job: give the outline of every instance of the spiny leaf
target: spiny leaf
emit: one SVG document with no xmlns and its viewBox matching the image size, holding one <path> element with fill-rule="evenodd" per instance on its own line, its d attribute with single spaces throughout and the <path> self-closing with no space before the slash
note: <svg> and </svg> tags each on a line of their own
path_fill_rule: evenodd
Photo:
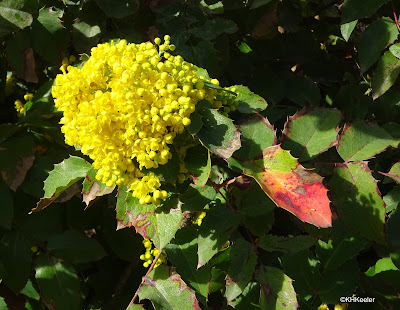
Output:
<svg viewBox="0 0 400 310">
<path fill-rule="evenodd" d="M 309 159 L 325 151 L 336 144 L 339 129 L 338 127 L 341 117 L 340 111 L 333 109 L 318 108 L 309 110 L 303 109 L 292 116 L 289 117 L 282 134 L 283 148 L 290 150 L 294 156 L 299 157 L 299 160 L 304 161 Z"/>
<path fill-rule="evenodd" d="M 152 271 L 148 276 L 144 278 L 144 281 L 138 291 L 138 295 L 141 300 L 145 299 L 149 299 L 152 303 L 155 309 L 156 310 L 173 310 L 177 309 L 186 310 L 200 310 L 200 307 L 195 295 L 194 291 L 190 289 L 177 273 L 173 273 L 169 267 L 162 265 Z"/>
<path fill-rule="evenodd" d="M 256 159 L 243 163 L 244 167 L 244 174 L 251 176 L 256 180 L 267 195 L 274 201 L 276 205 L 292 213 L 301 220 L 319 227 L 327 227 L 331 226 L 331 211 L 329 207 L 329 200 L 327 196 L 327 190 L 322 183 L 322 177 L 300 165 L 297 160 L 279 146 L 267 147 L 263 152 L 261 159 Z"/>
<path fill-rule="evenodd" d="M 396 146 L 400 141 L 392 138 L 386 131 L 375 124 L 367 124 L 362 121 L 358 121 L 351 124 L 346 124 L 344 127 L 339 139 L 339 142 L 337 146 L 337 150 L 340 156 L 346 161 L 356 161 L 368 159 L 385 150 L 388 146 Z"/>
<path fill-rule="evenodd" d="M 246 87 L 242 85 L 236 85 L 232 86 L 237 94 L 237 98 L 235 100 L 238 104 L 236 109 L 242 113 L 255 113 L 266 109 L 268 105 L 265 99 L 264 99 L 260 96 L 255 94 L 252 92 Z"/>
<path fill-rule="evenodd" d="M 377 186 L 377 182 L 373 177 L 367 163 L 368 162 L 357 162 L 338 165 L 335 170 L 333 176 L 330 181 L 329 186 L 333 203 L 336 205 L 340 217 L 346 225 L 366 238 L 384 245 L 385 205 Z"/>
<path fill-rule="evenodd" d="M 96 180 L 95 175 L 96 177 L 97 170 L 92 167 L 87 173 L 87 174 L 83 182 L 82 195 L 83 193 L 83 200 L 86 204 L 88 206 L 91 201 L 100 196 L 106 195 L 110 193 L 114 190 L 115 186 L 111 187 L 107 187 L 105 184 L 100 182 Z"/>
<path fill-rule="evenodd" d="M 181 209 L 181 203 L 175 198 L 171 199 L 158 207 L 152 204 L 141 205 L 137 198 L 133 197 L 132 194 L 127 192 L 127 186 L 119 186 L 117 205 L 116 209 L 117 215 L 118 229 L 134 226 L 137 233 L 141 234 L 144 238 L 152 239 L 156 247 L 161 250 L 170 242 L 179 228 L 183 217 Z"/>
<path fill-rule="evenodd" d="M 71 156 L 59 164 L 55 165 L 53 170 L 49 174 L 47 178 L 44 182 L 44 189 L 45 193 L 43 198 L 38 202 L 36 208 L 32 209 L 31 213 L 39 211 L 45 208 L 51 203 L 64 191 L 79 180 L 85 177 L 88 171 L 93 167 L 83 159 L 79 157 Z"/>
</svg>

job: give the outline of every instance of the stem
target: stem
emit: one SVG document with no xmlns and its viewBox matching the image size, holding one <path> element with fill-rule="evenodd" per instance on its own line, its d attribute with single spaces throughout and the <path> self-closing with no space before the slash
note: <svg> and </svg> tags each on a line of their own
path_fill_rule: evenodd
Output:
<svg viewBox="0 0 400 310">
<path fill-rule="evenodd" d="M 138 295 L 139 290 L 143 284 L 149 273 L 153 270 L 156 263 L 161 255 L 161 251 L 160 250 L 157 256 L 156 256 L 148 270 L 145 275 L 142 279 L 142 281 L 135 293 L 135 294 L 129 304 L 128 307 L 133 304 Z"/>
<path fill-rule="evenodd" d="M 400 28 L 396 12 L 393 1 L 391 1 L 393 11 L 394 19 L 395 19 L 395 23 L 400 33 Z"/>
<path fill-rule="evenodd" d="M 210 180 L 209 181 L 214 189 L 221 195 L 226 202 L 226 203 L 230 209 L 234 212 L 236 212 L 232 205 L 228 199 L 226 197 L 220 190 L 220 186 L 219 186 Z"/>
</svg>

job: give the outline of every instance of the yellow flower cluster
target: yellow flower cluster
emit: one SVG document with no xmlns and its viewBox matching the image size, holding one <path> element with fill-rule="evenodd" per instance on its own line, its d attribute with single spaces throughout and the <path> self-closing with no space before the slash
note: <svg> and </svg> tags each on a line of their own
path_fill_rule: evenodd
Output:
<svg viewBox="0 0 400 310">
<path fill-rule="evenodd" d="M 334 310 L 346 310 L 348 307 L 348 303 L 339 303 L 334 306 Z M 318 310 L 329 310 L 329 307 L 325 304 L 323 304 L 318 307 Z"/>
<path fill-rule="evenodd" d="M 19 115 L 21 115 L 25 113 L 25 106 L 22 102 L 22 101 L 18 99 L 14 103 L 15 110 L 17 111 Z M 24 95 L 24 99 L 26 102 L 31 101 L 34 95 L 31 93 L 27 93 Z"/>
<path fill-rule="evenodd" d="M 145 238 L 142 242 L 146 250 L 145 253 L 140 255 L 140 259 L 144 261 L 143 266 L 146 268 L 150 266 L 155 258 L 158 256 L 159 252 L 160 251 L 156 248 L 152 248 L 152 244 L 151 240 Z M 153 268 L 155 268 L 162 264 L 167 262 L 165 254 L 161 254 L 156 263 Z"/>
<path fill-rule="evenodd" d="M 192 223 L 196 225 L 201 226 L 202 222 L 202 221 L 206 215 L 206 212 L 204 211 L 202 211 L 193 219 Z"/>
<path fill-rule="evenodd" d="M 62 61 L 62 67 L 61 65 L 60 69 L 62 72 L 66 72 L 67 69 L 69 65 L 75 62 L 76 61 L 76 57 L 73 55 L 72 55 L 68 57 L 64 57 Z"/>
<path fill-rule="evenodd" d="M 93 165 L 98 170 L 96 178 L 110 187 L 114 185 L 127 185 L 133 196 L 138 198 L 141 204 L 153 203 L 158 204 L 160 199 L 167 198 L 167 193 L 159 189 L 161 185 L 160 180 L 152 173 L 144 174 L 143 169 L 156 168 L 160 165 L 166 164 L 171 157 L 170 147 L 176 136 L 184 131 L 185 126 L 190 124 L 190 115 L 195 109 L 197 102 L 206 98 L 211 102 L 215 101 L 217 93 L 216 89 L 205 89 L 203 81 L 196 76 L 198 70 L 194 65 L 183 60 L 181 56 L 174 56 L 168 53 L 176 48 L 170 42 L 170 37 L 165 35 L 163 45 L 158 37 L 154 40 L 155 46 L 150 42 L 138 44 L 128 44 L 124 41 L 100 44 L 91 50 L 91 56 L 81 69 L 70 66 L 57 76 L 52 91 L 56 107 L 64 113 L 61 123 L 66 143 L 81 148 L 81 152 L 88 155 L 94 160 Z"/>
<path fill-rule="evenodd" d="M 233 87 L 229 87 L 231 88 L 223 88 L 231 92 L 218 92 L 215 97 L 215 100 L 212 102 L 215 108 L 217 108 L 221 114 L 227 117 L 229 113 L 235 111 L 238 104 L 238 101 L 234 100 L 236 99 L 236 95 L 232 94 L 237 90 Z"/>
</svg>

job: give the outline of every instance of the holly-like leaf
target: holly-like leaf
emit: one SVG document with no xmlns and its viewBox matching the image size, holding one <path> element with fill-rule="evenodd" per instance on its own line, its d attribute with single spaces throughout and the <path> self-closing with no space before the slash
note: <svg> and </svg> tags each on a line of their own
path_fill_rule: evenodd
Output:
<svg viewBox="0 0 400 310">
<path fill-rule="evenodd" d="M 236 128 L 231 119 L 222 115 L 215 109 L 204 108 L 200 107 L 197 111 L 202 117 L 203 126 L 201 128 L 196 134 L 204 146 L 217 155 L 223 158 L 230 158 L 234 152 L 239 149 L 241 145 L 239 132 Z"/>
<path fill-rule="evenodd" d="M 384 173 L 380 172 L 382 174 L 393 179 L 396 183 L 400 184 L 400 162 L 398 162 L 393 165 L 388 173 Z"/>
<path fill-rule="evenodd" d="M 295 157 L 299 157 L 299 161 L 305 161 L 325 151 L 336 144 L 339 129 L 338 127 L 341 117 L 340 111 L 333 109 L 318 108 L 310 110 L 303 109 L 292 116 L 290 116 L 283 131 L 282 141 L 284 141 L 282 147 L 291 151 Z"/>
<path fill-rule="evenodd" d="M 388 146 L 396 146 L 400 141 L 392 138 L 386 131 L 375 124 L 369 125 L 362 121 L 358 121 L 352 124 L 346 124 L 344 127 L 339 139 L 337 150 L 339 154 L 346 162 L 351 161 L 355 161 L 366 160 L 385 150 Z"/>
<path fill-rule="evenodd" d="M 246 87 L 242 85 L 235 85 L 233 86 L 232 86 L 237 94 L 237 98 L 235 100 L 238 104 L 236 108 L 242 113 L 255 113 L 266 109 L 268 105 L 265 99 L 260 96 L 255 94 L 252 92 Z"/>
<path fill-rule="evenodd" d="M 256 277 L 261 286 L 260 299 L 260 309 L 281 309 L 279 310 L 288 309 L 298 309 L 298 304 L 296 296 L 296 293 L 292 284 L 292 279 L 287 276 L 283 271 L 277 268 L 273 267 L 266 267 L 262 266 L 256 275 Z"/>
<path fill-rule="evenodd" d="M 72 263 L 81 263 L 93 261 L 98 260 L 105 256 L 106 253 L 102 246 L 95 240 L 90 238 L 83 234 L 76 232 L 71 231 L 67 231 L 60 234 L 54 235 L 49 239 L 47 247 L 50 252 L 55 256 L 63 258 Z"/>
<path fill-rule="evenodd" d="M 37 257 L 35 266 L 36 274 L 35 276 L 40 289 L 41 296 L 44 303 L 51 309 L 64 310 L 77 309 L 81 309 L 81 303 L 80 282 L 76 272 L 71 265 L 58 261 L 57 259 L 46 254 L 42 253 Z"/>
<path fill-rule="evenodd" d="M 229 268 L 228 269 L 228 277 L 226 280 L 226 290 L 225 295 L 229 304 L 233 300 L 239 296 L 244 290 L 246 288 L 252 277 L 257 263 L 257 255 L 254 251 L 251 244 L 243 239 L 239 239 L 234 242 L 230 255 L 231 259 Z"/>
<path fill-rule="evenodd" d="M 197 238 L 196 229 L 193 227 L 184 227 L 178 231 L 173 243 L 169 244 L 166 248 L 168 259 L 176 268 L 177 271 L 185 281 L 187 283 L 200 294 L 206 298 L 207 298 L 209 290 L 209 284 L 211 276 L 211 265 L 207 265 L 197 270 L 197 262 L 198 258 L 197 253 Z"/>
<path fill-rule="evenodd" d="M 334 270 L 341 267 L 345 262 L 359 254 L 360 251 L 364 249 L 367 245 L 367 243 L 364 239 L 357 235 L 352 233 L 345 227 L 341 221 L 336 221 L 333 226 L 330 238 L 327 242 L 318 239 L 318 245 L 316 249 L 316 252 L 322 263 L 324 270 Z"/>
<path fill-rule="evenodd" d="M 36 212 L 42 210 L 55 200 L 61 193 L 78 181 L 86 176 L 88 171 L 92 168 L 91 164 L 90 164 L 80 157 L 71 156 L 59 164 L 56 164 L 45 181 L 44 182 L 44 197 L 40 199 L 36 207 L 30 212 Z"/>
<path fill-rule="evenodd" d="M 374 100 L 383 95 L 386 91 L 390 89 L 395 82 L 400 72 L 400 60 L 396 57 L 388 50 L 381 58 L 378 64 L 374 75 L 371 83 L 372 89 L 372 97 Z"/>
<path fill-rule="evenodd" d="M 144 238 L 152 239 L 156 247 L 161 250 L 170 242 L 179 228 L 183 217 L 181 209 L 181 203 L 175 198 L 165 202 L 162 206 L 157 207 L 152 204 L 141 205 L 138 199 L 132 196 L 132 194 L 127 191 L 127 186 L 120 186 L 118 192 L 118 197 L 116 209 L 117 213 L 118 229 L 134 226 L 137 233 L 141 234 Z"/>
<path fill-rule="evenodd" d="M 179 274 L 173 273 L 169 267 L 161 265 L 149 273 L 148 277 L 145 277 L 143 283 L 138 291 L 139 300 L 148 299 L 152 302 L 155 310 L 173 310 L 177 309 L 188 310 L 200 310 L 200 307 L 193 290 L 189 288 L 185 282 L 181 278 Z"/>
<path fill-rule="evenodd" d="M 4 283 L 15 293 L 17 293 L 24 288 L 29 277 L 31 268 L 31 253 L 29 243 L 19 231 L 12 231 L 7 233 L 1 238 L 0 245 L 0 253 L 1 261 L 4 265 L 4 273 L 2 276 Z"/>
<path fill-rule="evenodd" d="M 274 201 L 276 205 L 292 213 L 301 220 L 319 227 L 327 227 L 331 226 L 331 212 L 327 195 L 327 190 L 322 183 L 322 177 L 300 165 L 297 160 L 278 145 L 269 147 L 263 150 L 262 158 L 242 163 L 244 166 L 244 174 L 248 175 L 254 178 L 268 196 Z"/>
<path fill-rule="evenodd" d="M 208 150 L 200 145 L 188 149 L 186 153 L 186 158 L 191 159 L 185 163 L 186 169 L 188 170 L 191 177 L 195 185 L 202 187 L 206 184 L 211 172 L 211 163 L 210 154 Z"/>
<path fill-rule="evenodd" d="M 367 71 L 378 59 L 381 53 L 381 51 L 396 40 L 398 35 L 398 31 L 397 27 L 395 23 L 392 19 L 387 17 L 382 18 L 377 20 L 370 24 L 366 30 L 363 33 L 360 40 L 360 44 L 358 50 L 359 55 L 358 56 L 359 64 L 362 72 Z M 372 41 L 375 44 L 371 44 Z"/>
<path fill-rule="evenodd" d="M 303 235 L 292 237 L 287 237 L 271 235 L 265 235 L 260 238 L 259 242 L 259 246 L 263 249 L 270 252 L 274 251 L 278 251 L 286 253 L 295 253 L 309 248 L 315 244 L 317 240 L 311 236 L 307 236 Z"/>
<path fill-rule="evenodd" d="M 342 23 L 350 22 L 361 18 L 368 17 L 375 13 L 378 8 L 389 0 L 345 0 L 342 9 Z"/>
<path fill-rule="evenodd" d="M 241 133 L 241 148 L 234 153 L 234 156 L 239 158 L 242 160 L 249 160 L 255 158 L 259 154 L 267 147 L 274 145 L 276 142 L 276 133 L 273 127 L 268 120 L 259 114 L 255 114 L 248 118 L 239 125 L 239 130 Z"/>
<path fill-rule="evenodd" d="M 197 268 L 199 268 L 206 264 L 222 247 L 229 239 L 232 232 L 239 224 L 241 217 L 230 210 L 230 209 L 222 207 L 210 209 L 207 213 L 207 215 L 204 219 L 199 231 L 198 242 L 198 263 Z"/>
<path fill-rule="evenodd" d="M 357 19 L 353 21 L 347 23 L 341 24 L 340 28 L 342 36 L 346 42 L 348 41 L 358 21 Z"/>
<path fill-rule="evenodd" d="M 363 161 L 338 165 L 335 170 L 329 184 L 330 191 L 333 202 L 336 206 L 340 217 L 346 225 L 366 238 L 384 245 L 385 205 L 377 186 L 377 182 L 373 177 L 367 163 Z"/>
<path fill-rule="evenodd" d="M 195 185 L 191 185 L 188 189 L 184 194 L 180 196 L 180 201 L 183 203 L 182 210 L 187 211 L 197 211 L 201 210 L 210 202 L 215 199 L 217 193 L 215 189 L 209 185 L 205 185 L 202 187 Z"/>
<path fill-rule="evenodd" d="M 92 167 L 87 173 L 83 182 L 82 195 L 83 193 L 83 200 L 86 204 L 88 206 L 91 201 L 100 196 L 106 195 L 110 193 L 114 190 L 115 186 L 111 187 L 107 187 L 104 183 L 99 182 L 95 177 L 97 172 L 97 170 Z"/>
</svg>

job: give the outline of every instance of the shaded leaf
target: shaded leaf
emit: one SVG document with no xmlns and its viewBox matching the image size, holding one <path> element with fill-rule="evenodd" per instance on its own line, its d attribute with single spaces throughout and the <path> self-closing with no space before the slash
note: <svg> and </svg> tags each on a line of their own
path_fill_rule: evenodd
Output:
<svg viewBox="0 0 400 310">
<path fill-rule="evenodd" d="M 206 184 L 211 172 L 211 160 L 209 151 L 201 145 L 199 145 L 188 149 L 186 153 L 186 158 L 191 159 L 185 163 L 186 169 L 188 170 L 191 177 L 195 185 L 202 187 Z"/>
<path fill-rule="evenodd" d="M 28 1 L 20 0 L 15 1 L 2 1 L 0 4 L 0 39 L 4 37 L 12 32 L 22 29 L 31 25 L 33 18 L 31 14 L 34 10 L 32 7 L 32 2 L 30 6 Z M 34 2 L 36 1 L 29 1 Z"/>
<path fill-rule="evenodd" d="M 268 196 L 280 207 L 292 213 L 301 220 L 319 227 L 327 227 L 331 226 L 331 211 L 329 207 L 329 200 L 327 196 L 327 190 L 322 183 L 322 177 L 300 165 L 296 159 L 291 156 L 289 152 L 282 149 L 278 146 L 272 146 L 267 148 L 263 151 L 261 159 L 256 159 L 244 163 L 244 174 L 248 175 L 254 178 Z"/>
<path fill-rule="evenodd" d="M 260 299 L 260 286 L 258 283 L 254 282 L 250 282 L 245 289 L 244 289 L 242 294 L 237 298 L 233 301 L 228 304 L 238 310 L 251 310 L 260 309 L 259 303 Z"/>
<path fill-rule="evenodd" d="M 289 117 L 282 134 L 283 148 L 288 149 L 292 152 L 294 156 L 299 157 L 299 161 L 305 161 L 325 151 L 336 144 L 339 129 L 338 127 L 341 117 L 340 111 L 333 109 L 318 108 L 311 110 L 303 109 L 292 116 Z"/>
<path fill-rule="evenodd" d="M 55 256 L 60 257 L 72 263 L 81 263 L 99 260 L 106 255 L 106 253 L 102 246 L 95 240 L 88 237 L 84 234 L 72 231 L 66 231 L 62 233 L 54 235 L 49 239 L 47 247 L 50 252 Z"/>
<path fill-rule="evenodd" d="M 342 36 L 346 42 L 348 41 L 358 21 L 359 20 L 356 20 L 346 23 L 340 25 L 340 28 Z"/>
<path fill-rule="evenodd" d="M 196 229 L 192 227 L 184 227 L 178 231 L 174 240 L 173 243 L 169 244 L 166 248 L 167 255 L 169 260 L 176 269 L 183 279 L 187 283 L 200 294 L 206 298 L 207 298 L 209 290 L 209 283 L 211 276 L 211 265 L 207 265 L 197 270 L 197 263 L 198 259 L 197 252 L 197 238 Z"/>
<path fill-rule="evenodd" d="M 31 253 L 29 244 L 22 234 L 17 231 L 12 231 L 5 234 L 2 238 L 0 244 L 0 254 L 1 260 L 4 265 L 4 269 L 3 282 L 15 293 L 19 293 L 25 286 L 29 277 L 31 268 Z"/>
<path fill-rule="evenodd" d="M 181 203 L 175 198 L 165 202 L 162 206 L 157 207 L 152 204 L 141 205 L 137 198 L 133 197 L 132 194 L 127 192 L 127 186 L 120 186 L 118 192 L 118 197 L 116 210 L 117 214 L 118 229 L 134 226 L 137 233 L 141 234 L 144 238 L 152 239 L 156 247 L 161 250 L 170 242 L 179 228 L 183 217 L 181 209 Z"/>
<path fill-rule="evenodd" d="M 384 17 L 377 20 L 370 24 L 366 30 L 363 33 L 360 40 L 360 44 L 358 50 L 358 58 L 360 67 L 362 72 L 367 71 L 378 59 L 382 51 L 390 44 L 394 42 L 397 38 L 398 34 L 398 30 L 396 25 L 394 21 L 388 17 Z"/>
<path fill-rule="evenodd" d="M 394 187 L 394 188 L 386 194 L 383 198 L 384 201 L 386 206 L 386 214 L 396 209 L 400 203 L 400 187 Z"/>
<path fill-rule="evenodd" d="M 96 0 L 96 2 L 106 15 L 110 17 L 121 18 L 134 14 L 137 10 L 139 6 L 139 2 L 136 0 Z"/>
<path fill-rule="evenodd" d="M 88 171 L 92 168 L 91 164 L 87 163 L 83 158 L 71 156 L 59 164 L 54 165 L 54 169 L 49 172 L 49 176 L 47 178 L 44 182 L 44 197 L 38 202 L 36 207 L 30 212 L 36 212 L 41 210 L 48 206 L 52 202 L 64 191 L 72 185 L 81 179 L 85 177 Z"/>
<path fill-rule="evenodd" d="M 36 260 L 36 264 L 35 268 L 36 272 L 35 276 L 40 289 L 41 296 L 43 301 L 48 307 L 60 310 L 80 309 L 81 305 L 80 282 L 76 272 L 72 266 L 68 264 L 60 262 L 55 258 L 43 253 L 38 256 Z"/>
<path fill-rule="evenodd" d="M 7 304 L 5 302 L 3 297 L 0 297 L 0 310 L 8 310 Z"/>
<path fill-rule="evenodd" d="M 200 187 L 196 185 L 191 185 L 188 189 L 184 194 L 180 196 L 180 200 L 184 205 L 182 206 L 182 210 L 187 211 L 197 211 L 201 210 L 210 202 L 215 199 L 217 193 L 215 189 L 211 186 L 207 185 Z"/>
<path fill-rule="evenodd" d="M 236 85 L 232 86 L 235 90 L 234 92 L 238 94 L 235 100 L 238 104 L 236 109 L 242 113 L 255 113 L 266 109 L 268 105 L 265 99 L 260 96 L 255 94 L 249 90 L 249 88 L 242 85 Z"/>
<path fill-rule="evenodd" d="M 223 158 L 230 158 L 234 152 L 239 149 L 241 145 L 239 132 L 233 124 L 232 120 L 220 114 L 216 109 L 200 108 L 198 111 L 202 118 L 203 125 L 196 135 L 205 147 L 207 147 L 210 151 Z"/>
<path fill-rule="evenodd" d="M 1 177 L 0 178 L 0 188 L 1 206 L 0 227 L 7 228 L 5 229 L 10 229 L 11 227 L 12 222 L 14 213 L 13 198 L 6 183 L 3 181 Z"/>
<path fill-rule="evenodd" d="M 352 124 L 346 124 L 344 127 L 339 139 L 337 150 L 339 154 L 346 162 L 364 160 L 368 159 L 385 150 L 388 146 L 395 146 L 400 142 L 392 138 L 386 131 L 375 124 L 367 124 L 362 121 L 358 121 Z"/>
<path fill-rule="evenodd" d="M 206 21 L 199 27 L 190 28 L 189 32 L 195 36 L 202 39 L 207 40 L 212 40 L 224 33 L 228 34 L 232 34 L 236 32 L 238 28 L 234 22 L 230 20 L 222 18 L 213 18 L 215 19 L 210 19 Z"/>
<path fill-rule="evenodd" d="M 152 271 L 148 276 L 144 278 L 144 281 L 138 291 L 138 295 L 141 300 L 146 299 L 150 300 L 156 310 L 172 310 L 176 309 L 189 310 L 191 309 L 200 310 L 200 308 L 194 292 L 190 289 L 177 273 L 172 273 L 169 267 L 162 265 Z"/>
<path fill-rule="evenodd" d="M 385 205 L 377 186 L 377 182 L 372 176 L 371 171 L 368 167 L 367 162 L 353 162 L 355 163 L 342 164 L 337 166 L 329 183 L 330 192 L 333 202 L 336 206 L 340 217 L 346 225 L 366 238 L 384 245 Z"/>
<path fill-rule="evenodd" d="M 298 305 L 296 295 L 296 293 L 292 284 L 292 279 L 287 276 L 283 271 L 277 268 L 273 267 L 266 267 L 262 266 L 256 275 L 256 277 L 261 286 L 260 299 L 260 309 L 277 309 L 281 310 L 286 309 L 297 309 Z"/>
<path fill-rule="evenodd" d="M 342 9 L 342 23 L 350 22 L 361 18 L 368 17 L 375 13 L 378 8 L 389 0 L 345 0 Z"/>
<path fill-rule="evenodd" d="M 390 89 L 396 80 L 400 72 L 400 59 L 396 58 L 390 51 L 387 51 L 381 58 L 378 64 L 371 82 L 372 90 L 372 97 L 374 100 L 383 95 L 386 91 Z"/>
<path fill-rule="evenodd" d="M 301 235 L 292 237 L 287 237 L 271 235 L 265 235 L 260 238 L 259 242 L 259 246 L 263 249 L 269 252 L 276 251 L 287 253 L 295 253 L 309 248 L 315 244 L 317 240 L 311 236 L 306 236 Z"/>
<path fill-rule="evenodd" d="M 382 174 L 393 179 L 396 183 L 400 184 L 400 162 L 398 162 L 393 165 L 388 173 L 384 173 L 380 172 Z"/>
<path fill-rule="evenodd" d="M 232 232 L 239 224 L 240 220 L 240 216 L 234 213 L 228 208 L 219 207 L 217 208 L 213 208 L 209 210 L 200 227 L 198 239 L 198 261 L 197 268 L 199 268 L 206 264 L 221 248 L 228 240 Z"/>
<path fill-rule="evenodd" d="M 21 293 L 33 299 L 38 300 L 40 299 L 40 296 L 38 292 L 33 285 L 32 281 L 29 278 L 27 282 L 27 283 L 23 290 L 22 289 Z"/>
</svg>

